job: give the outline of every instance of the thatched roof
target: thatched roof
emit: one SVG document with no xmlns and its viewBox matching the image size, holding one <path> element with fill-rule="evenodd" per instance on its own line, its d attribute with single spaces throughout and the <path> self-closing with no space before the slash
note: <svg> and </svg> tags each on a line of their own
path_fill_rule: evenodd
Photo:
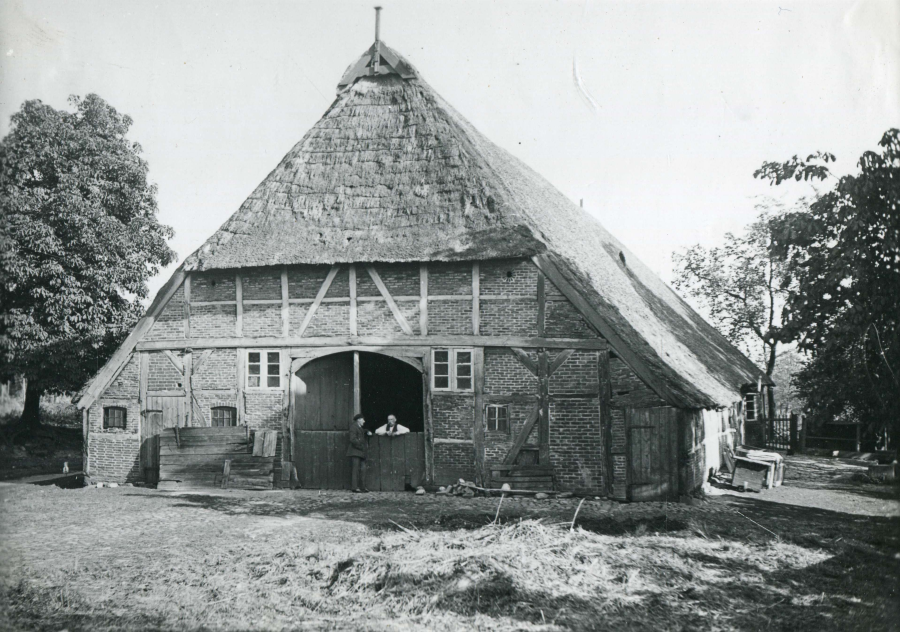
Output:
<svg viewBox="0 0 900 632">
<path fill-rule="evenodd" d="M 370 76 L 365 70 L 367 53 L 347 71 L 337 98 L 318 123 L 303 137 L 233 215 L 186 263 L 185 270 L 365 261 L 374 262 L 472 260 L 539 255 L 553 263 L 666 388 L 668 402 L 687 407 L 727 406 L 737 399 L 741 385 L 756 384 L 762 372 L 708 324 L 602 226 L 526 165 L 488 140 L 448 104 L 398 54 L 381 44 L 386 52 L 381 74 Z"/>
</svg>

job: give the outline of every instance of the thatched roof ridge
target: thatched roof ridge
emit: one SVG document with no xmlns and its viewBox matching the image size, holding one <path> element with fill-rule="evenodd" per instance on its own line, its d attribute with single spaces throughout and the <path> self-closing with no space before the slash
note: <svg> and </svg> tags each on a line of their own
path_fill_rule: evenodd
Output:
<svg viewBox="0 0 900 632">
<path fill-rule="evenodd" d="M 540 255 L 548 257 L 667 389 L 666 400 L 684 407 L 727 406 L 738 398 L 741 386 L 758 382 L 760 370 L 704 320 L 604 228 L 532 169 L 488 140 L 446 102 L 403 60 L 410 72 L 407 80 L 395 73 L 357 78 L 343 90 L 319 122 L 301 139 L 236 212 L 184 265 L 189 270 L 362 261 L 372 262 L 477 260 Z"/>
</svg>

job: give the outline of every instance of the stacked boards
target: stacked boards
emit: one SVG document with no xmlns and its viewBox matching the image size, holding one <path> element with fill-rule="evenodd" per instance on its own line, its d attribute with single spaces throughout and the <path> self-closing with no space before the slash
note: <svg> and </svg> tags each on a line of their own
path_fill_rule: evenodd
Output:
<svg viewBox="0 0 900 632">
<path fill-rule="evenodd" d="M 486 486 L 490 488 L 498 488 L 507 483 L 512 490 L 543 491 L 554 491 L 553 468 L 549 465 L 525 464 L 510 465 L 506 464 L 489 464 L 487 468 L 491 476 Z"/>
<path fill-rule="evenodd" d="M 171 490 L 212 488 L 271 489 L 274 481 L 275 461 L 274 449 L 263 452 L 269 456 L 254 456 L 253 437 L 247 426 L 232 427 L 170 428 L 160 432 L 159 447 L 159 482 L 157 488 Z M 274 447 L 274 440 L 268 441 Z"/>
</svg>

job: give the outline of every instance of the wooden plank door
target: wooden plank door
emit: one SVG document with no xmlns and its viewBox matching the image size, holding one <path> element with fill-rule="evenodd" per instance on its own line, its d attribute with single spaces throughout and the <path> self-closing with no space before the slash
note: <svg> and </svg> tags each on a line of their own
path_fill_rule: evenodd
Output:
<svg viewBox="0 0 900 632">
<path fill-rule="evenodd" d="M 164 429 L 184 425 L 184 398 L 178 397 L 148 397 L 145 416 L 141 425 L 141 439 L 140 462 L 145 481 L 153 485 L 159 481 L 159 434 Z"/>
<path fill-rule="evenodd" d="M 627 438 L 628 474 L 628 496 L 630 500 L 656 500 L 675 499 L 677 495 L 677 409 L 666 407 L 641 409 L 625 409 L 625 415 Z"/>
<path fill-rule="evenodd" d="M 403 491 L 408 483 L 414 487 L 424 483 L 424 433 L 412 432 L 397 437 L 373 436 L 369 440 L 368 470 L 366 483 L 369 491 Z"/>
<path fill-rule="evenodd" d="M 326 489 L 347 489 L 350 483 L 350 467 L 346 452 L 348 441 L 348 431 L 353 415 L 353 353 L 341 353 L 313 360 L 298 370 L 297 375 L 306 385 L 306 394 L 294 393 L 293 419 L 295 440 L 293 456 L 302 487 Z"/>
</svg>

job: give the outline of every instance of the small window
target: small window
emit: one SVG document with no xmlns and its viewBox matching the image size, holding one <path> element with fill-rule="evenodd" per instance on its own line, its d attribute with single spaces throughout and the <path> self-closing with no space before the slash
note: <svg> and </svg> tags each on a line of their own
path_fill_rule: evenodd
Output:
<svg viewBox="0 0 900 632">
<path fill-rule="evenodd" d="M 109 429 L 114 428 L 125 429 L 126 425 L 126 409 L 123 407 L 105 407 L 103 410 L 103 429 Z"/>
<path fill-rule="evenodd" d="M 472 351 L 456 351 L 455 356 L 455 368 L 456 390 L 467 391 L 472 390 Z"/>
<path fill-rule="evenodd" d="M 486 429 L 490 432 L 500 432 L 509 433 L 509 405 L 486 405 Z"/>
<path fill-rule="evenodd" d="M 436 390 L 450 390 L 450 350 L 435 350 L 433 356 L 433 371 L 434 381 L 433 388 Z"/>
<path fill-rule="evenodd" d="M 436 391 L 473 391 L 473 352 L 469 349 L 435 349 L 432 356 L 433 360 L 432 365 L 432 389 Z"/>
<path fill-rule="evenodd" d="M 757 398 L 756 394 L 749 394 L 745 396 L 745 405 L 746 421 L 755 421 L 757 418 Z"/>
<path fill-rule="evenodd" d="M 262 351 L 249 351 L 247 355 L 247 388 L 268 388 L 277 389 L 281 388 L 280 352 Z"/>
<path fill-rule="evenodd" d="M 236 408 L 223 406 L 212 407 L 212 427 L 229 427 L 236 426 L 237 412 Z"/>
</svg>

